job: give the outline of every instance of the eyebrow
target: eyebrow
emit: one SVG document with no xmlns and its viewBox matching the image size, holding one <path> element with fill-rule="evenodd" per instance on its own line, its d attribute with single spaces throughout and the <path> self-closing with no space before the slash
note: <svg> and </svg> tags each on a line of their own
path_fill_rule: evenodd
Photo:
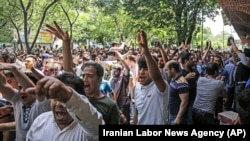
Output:
<svg viewBox="0 0 250 141">
<path fill-rule="evenodd" d="M 96 73 L 84 73 L 84 72 L 81 74 L 86 75 L 92 75 Z"/>
</svg>

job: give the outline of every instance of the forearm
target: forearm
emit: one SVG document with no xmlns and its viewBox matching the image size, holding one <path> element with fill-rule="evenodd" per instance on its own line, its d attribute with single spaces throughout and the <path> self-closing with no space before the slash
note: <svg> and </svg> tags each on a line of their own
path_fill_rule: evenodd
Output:
<svg viewBox="0 0 250 141">
<path fill-rule="evenodd" d="M 232 47 L 235 53 L 239 56 L 240 52 L 237 47 L 235 43 L 233 41 L 232 46 Z"/>
<path fill-rule="evenodd" d="M 147 64 L 148 70 L 150 75 L 153 80 L 157 80 L 157 79 L 161 78 L 160 70 L 155 68 L 158 68 L 156 61 L 155 61 L 149 51 L 144 53 Z"/>
<path fill-rule="evenodd" d="M 1 92 L 3 97 L 8 100 L 11 100 L 15 94 L 15 90 L 8 84 L 4 84 L 4 85 L 0 87 L 0 92 Z"/>
<path fill-rule="evenodd" d="M 178 113 L 176 117 L 177 118 L 181 119 L 186 111 L 187 105 L 188 105 L 188 101 L 182 101 L 180 105 Z"/>
<path fill-rule="evenodd" d="M 67 41 L 63 41 L 63 63 L 64 61 L 63 65 L 64 71 L 69 72 L 74 72 L 73 69 L 73 61 L 72 57 L 70 44 L 70 40 L 65 40 Z"/>
<path fill-rule="evenodd" d="M 205 62 L 206 62 L 206 58 L 209 51 L 209 49 L 207 49 L 203 55 L 202 57 L 202 61 Z"/>
<path fill-rule="evenodd" d="M 133 120 L 132 125 L 136 125 L 138 120 L 138 113 L 137 108 L 133 117 L 133 118 L 132 122 Z"/>
<path fill-rule="evenodd" d="M 160 48 L 160 52 L 163 58 L 164 62 L 164 64 L 167 63 L 168 60 L 167 55 L 163 48 L 161 46 Z"/>
<path fill-rule="evenodd" d="M 15 67 L 13 65 L 12 70 L 12 71 L 15 77 L 22 87 L 25 89 L 32 87 L 33 87 L 36 85 L 32 82 L 33 81 L 29 79 L 27 75 L 22 72 Z"/>
<path fill-rule="evenodd" d="M 99 125 L 104 124 L 103 117 L 89 101 L 87 97 L 78 94 L 74 91 L 70 99 L 65 103 L 65 107 L 71 112 L 73 112 L 78 120 L 78 123 L 83 126 L 86 131 L 88 135 L 97 135 L 98 133 L 98 129 Z"/>
<path fill-rule="evenodd" d="M 7 122 L 5 123 L 1 123 L 0 126 L 0 131 L 15 131 L 16 123 L 14 122 Z"/>
</svg>

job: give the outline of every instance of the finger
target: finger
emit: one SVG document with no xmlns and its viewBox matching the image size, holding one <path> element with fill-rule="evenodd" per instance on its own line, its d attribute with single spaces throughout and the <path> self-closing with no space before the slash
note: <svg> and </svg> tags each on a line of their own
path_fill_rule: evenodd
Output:
<svg viewBox="0 0 250 141">
<path fill-rule="evenodd" d="M 47 77 L 45 77 L 43 78 L 37 82 L 35 90 L 36 95 L 37 94 L 44 94 L 43 90 L 44 86 L 44 84 L 50 79 Z"/>
<path fill-rule="evenodd" d="M 56 82 L 52 79 L 48 81 L 46 81 L 46 83 L 44 85 L 44 89 L 45 89 L 47 93 L 45 94 L 48 94 L 50 88 L 53 84 L 54 83 Z"/>
<path fill-rule="evenodd" d="M 58 33 L 65 33 L 63 31 L 57 23 L 58 22 L 54 21 L 55 26 L 57 30 L 58 31 L 60 32 Z"/>
<path fill-rule="evenodd" d="M 141 30 L 140 34 L 141 32 L 140 36 L 141 34 L 141 41 L 145 46 L 147 44 L 147 40 L 146 37 L 147 39 L 146 34 L 144 30 Z"/>
<path fill-rule="evenodd" d="M 69 36 L 68 31 L 65 31 L 65 34 L 68 39 Z"/>
<path fill-rule="evenodd" d="M 138 43 L 142 42 L 141 41 L 141 39 L 140 32 L 137 32 L 137 35 L 136 35 Z"/>
<path fill-rule="evenodd" d="M 33 95 L 37 94 L 35 92 L 35 87 L 31 87 L 33 88 L 28 88 L 24 90 L 26 94 Z"/>
<path fill-rule="evenodd" d="M 58 91 L 61 91 L 59 90 L 63 87 L 61 87 L 59 82 L 56 82 L 52 84 L 49 89 L 48 94 L 51 98 L 55 99 L 59 99 L 58 94 L 57 95 Z M 63 92 L 62 95 L 60 96 L 63 96 Z"/>
<path fill-rule="evenodd" d="M 51 32 L 54 33 L 56 32 L 56 29 L 48 24 L 45 25 L 47 29 L 46 30 Z"/>
<path fill-rule="evenodd" d="M 44 85 L 43 90 L 42 88 L 43 94 L 44 95 L 48 98 L 51 98 L 50 93 L 49 95 L 50 87 L 53 85 L 54 81 L 53 81 L 49 80 L 51 81 L 46 81 L 46 83 Z"/>
<path fill-rule="evenodd" d="M 44 78 L 44 74 L 43 74 L 37 70 L 33 67 L 32 66 L 31 70 L 35 77 L 39 80 L 43 78 Z"/>
</svg>

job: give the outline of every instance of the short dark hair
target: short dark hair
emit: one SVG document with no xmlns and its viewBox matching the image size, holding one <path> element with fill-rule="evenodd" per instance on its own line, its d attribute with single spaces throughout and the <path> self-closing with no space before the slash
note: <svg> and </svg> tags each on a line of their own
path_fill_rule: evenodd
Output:
<svg viewBox="0 0 250 141">
<path fill-rule="evenodd" d="M 104 68 L 101 66 L 102 65 L 93 61 L 88 61 L 88 62 L 84 64 L 83 69 L 84 71 L 85 67 L 93 66 L 96 70 L 96 73 L 98 77 L 98 78 L 102 79 L 102 78 L 104 74 Z"/>
<path fill-rule="evenodd" d="M 5 64 L 9 58 L 10 60 L 9 64 L 10 63 L 15 63 L 16 61 L 16 55 L 12 53 L 7 53 L 4 52 L 3 54 L 2 52 L 0 56 L 2 56 L 2 59 L 3 57 Z"/>
<path fill-rule="evenodd" d="M 239 104 L 239 105 L 236 110 L 239 115 L 240 119 L 243 124 L 250 124 L 250 87 L 249 87 L 245 89 L 239 94 L 239 97 L 238 95 L 237 100 Z"/>
<path fill-rule="evenodd" d="M 176 72 L 180 72 L 180 64 L 176 61 L 172 60 L 168 62 L 167 65 L 167 66 L 169 69 L 174 68 L 174 69 Z"/>
<path fill-rule="evenodd" d="M 136 62 L 136 59 L 134 55 L 129 55 L 128 58 L 130 61 Z"/>
<path fill-rule="evenodd" d="M 111 42 L 111 47 L 115 47 L 113 46 L 118 45 L 118 43 L 114 42 L 112 44 Z"/>
<path fill-rule="evenodd" d="M 218 73 L 219 69 L 219 68 L 217 64 L 218 63 L 210 62 L 206 65 L 206 73 L 209 75 L 214 75 L 217 70 Z"/>
<path fill-rule="evenodd" d="M 37 58 L 33 55 L 29 54 L 31 55 L 27 55 L 26 58 L 33 58 L 35 62 L 36 60 L 37 62 Z"/>
<path fill-rule="evenodd" d="M 24 72 L 25 75 L 28 76 L 28 77 L 35 85 L 38 81 L 38 80 L 32 72 Z"/>
<path fill-rule="evenodd" d="M 189 60 L 192 55 L 191 53 L 187 52 L 182 52 L 180 56 L 181 60 L 181 63 L 184 64 L 185 62 L 185 60 Z"/>
<path fill-rule="evenodd" d="M 146 61 L 145 55 L 141 55 L 138 61 L 138 63 L 137 63 L 139 68 L 148 68 Z M 154 56 L 152 56 L 155 62 L 157 62 L 157 58 Z"/>
<path fill-rule="evenodd" d="M 80 78 L 73 73 L 69 72 L 64 72 L 60 74 L 59 74 L 56 76 L 54 76 L 65 84 L 69 84 L 73 85 L 73 89 L 79 93 L 80 94 L 84 94 L 84 84 L 81 78 Z"/>
</svg>

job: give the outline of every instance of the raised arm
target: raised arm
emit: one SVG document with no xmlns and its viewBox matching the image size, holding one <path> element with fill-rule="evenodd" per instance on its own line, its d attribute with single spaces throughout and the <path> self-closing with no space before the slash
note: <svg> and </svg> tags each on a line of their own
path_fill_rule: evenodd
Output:
<svg viewBox="0 0 250 141">
<path fill-rule="evenodd" d="M 121 61 L 122 64 L 125 69 L 125 72 L 124 73 L 126 76 L 130 74 L 130 69 L 126 62 L 125 63 L 123 55 L 118 52 L 119 51 L 113 51 L 115 52 L 117 56 L 119 61 Z"/>
<path fill-rule="evenodd" d="M 159 48 L 161 56 L 162 56 L 164 63 L 165 65 L 168 61 L 168 58 L 166 53 L 164 49 L 163 49 L 161 44 L 159 42 L 158 46 L 155 46 Z"/>
<path fill-rule="evenodd" d="M 1 81 L 0 86 L 0 92 L 1 92 L 3 97 L 8 100 L 11 100 L 15 94 L 15 90 L 7 83 L 5 75 L 1 72 L 0 73 L 0 83 Z"/>
<path fill-rule="evenodd" d="M 160 91 L 162 92 L 166 90 L 167 86 L 165 82 L 160 73 L 160 70 L 155 68 L 158 68 L 157 64 L 153 58 L 148 48 L 148 46 L 146 34 L 142 29 L 141 31 L 137 33 L 137 38 L 139 45 L 141 51 L 145 56 L 146 61 L 149 73 L 149 74 L 159 90 Z"/>
<path fill-rule="evenodd" d="M 88 138 L 96 138 L 98 135 L 98 129 L 99 125 L 104 124 L 103 117 L 89 101 L 87 97 L 84 96 L 79 94 L 71 88 L 67 86 L 59 80 L 53 77 L 51 77 L 47 76 L 38 81 L 34 91 L 35 91 L 36 94 L 44 94 L 51 98 L 61 102 L 69 111 L 74 113 L 77 120 L 79 124 L 80 124 L 84 127 L 86 134 L 87 137 L 88 135 Z"/>
<path fill-rule="evenodd" d="M 76 73 L 73 70 L 73 60 L 71 52 L 71 46 L 70 48 L 71 42 L 71 40 L 69 36 L 67 31 L 63 31 L 59 25 L 58 26 L 57 22 L 54 22 L 55 26 L 56 27 L 52 27 L 51 25 L 46 24 L 47 30 L 48 31 L 53 34 L 57 37 L 63 41 L 63 47 L 62 45 L 63 51 L 62 50 L 63 54 L 63 65 L 62 63 L 64 70 L 64 71 Z"/>
<path fill-rule="evenodd" d="M 8 122 L 4 123 L 1 123 L 0 126 L 0 131 L 3 131 L 1 132 L 6 131 L 15 131 L 16 129 L 16 122 Z"/>
<path fill-rule="evenodd" d="M 32 87 L 34 87 L 35 86 L 33 82 L 22 72 L 13 64 L 7 63 L 0 63 L 0 70 L 8 70 L 12 72 L 15 78 L 21 86 L 25 89 Z M 2 83 L 0 85 L 0 90 L 5 98 L 9 100 L 11 100 L 13 96 L 14 96 L 16 92 L 15 91 L 6 81 L 6 80 L 5 76 L 1 73 L 1 81 Z"/>
</svg>

